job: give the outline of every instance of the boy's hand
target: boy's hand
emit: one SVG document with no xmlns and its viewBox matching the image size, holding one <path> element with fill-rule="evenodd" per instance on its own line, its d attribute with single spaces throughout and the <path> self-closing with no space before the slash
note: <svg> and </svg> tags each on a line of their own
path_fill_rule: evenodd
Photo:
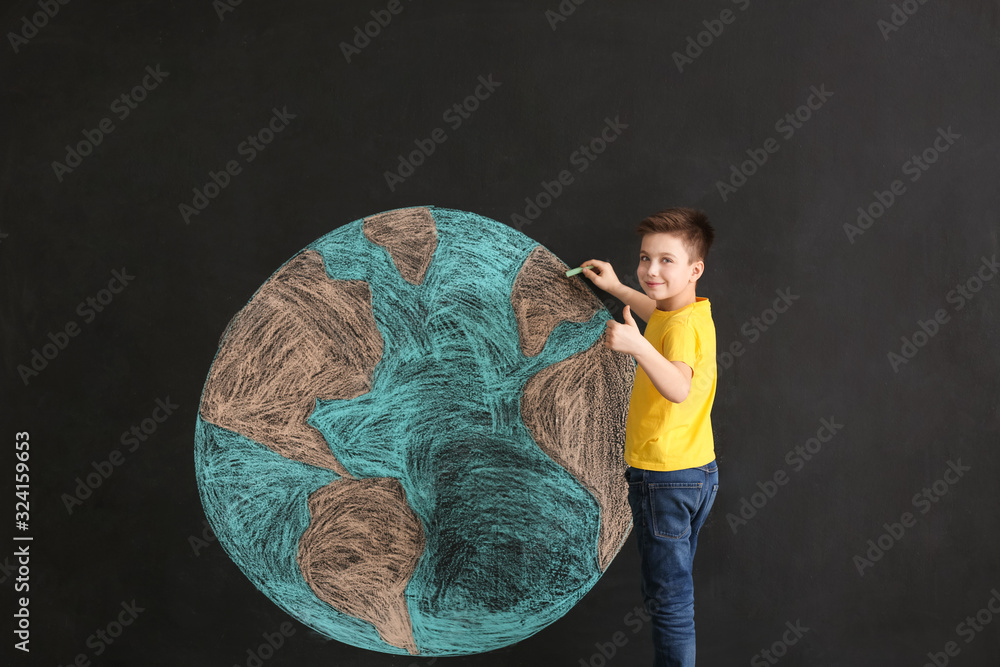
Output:
<svg viewBox="0 0 1000 667">
<path fill-rule="evenodd" d="M 595 286 L 604 291 L 613 294 L 614 289 L 621 284 L 610 263 L 604 261 L 593 259 L 582 262 L 581 267 L 592 265 L 598 268 L 594 269 L 583 268 L 582 274 L 592 281 Z"/>
<path fill-rule="evenodd" d="M 606 322 L 605 346 L 615 351 L 626 353 L 634 356 L 640 352 L 643 346 L 649 344 L 640 331 L 630 313 L 630 306 L 626 305 L 623 310 L 624 324 L 611 319 Z"/>
</svg>

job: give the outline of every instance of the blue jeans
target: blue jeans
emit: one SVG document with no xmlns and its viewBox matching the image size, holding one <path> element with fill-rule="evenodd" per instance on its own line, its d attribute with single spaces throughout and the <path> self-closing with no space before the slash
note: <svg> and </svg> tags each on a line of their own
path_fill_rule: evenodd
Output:
<svg viewBox="0 0 1000 667">
<path fill-rule="evenodd" d="M 719 476 L 715 460 L 705 466 L 673 471 L 653 471 L 628 467 L 626 473 L 629 486 L 628 500 L 633 514 L 633 527 L 641 560 L 641 594 L 651 616 L 655 656 L 654 667 L 694 667 L 696 651 L 694 615 L 694 592 L 692 570 L 698 535 L 717 496 Z"/>
</svg>

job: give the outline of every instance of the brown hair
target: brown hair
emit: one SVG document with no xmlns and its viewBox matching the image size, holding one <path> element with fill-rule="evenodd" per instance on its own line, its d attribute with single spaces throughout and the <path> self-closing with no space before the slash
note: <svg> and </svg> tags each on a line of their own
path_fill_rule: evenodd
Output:
<svg viewBox="0 0 1000 667">
<path fill-rule="evenodd" d="M 696 209 L 681 207 L 674 207 L 659 211 L 643 219 L 636 230 L 637 234 L 643 237 L 647 234 L 656 233 L 670 233 L 680 236 L 689 256 L 689 264 L 700 260 L 704 261 L 714 240 L 714 230 L 705 213 Z"/>
</svg>

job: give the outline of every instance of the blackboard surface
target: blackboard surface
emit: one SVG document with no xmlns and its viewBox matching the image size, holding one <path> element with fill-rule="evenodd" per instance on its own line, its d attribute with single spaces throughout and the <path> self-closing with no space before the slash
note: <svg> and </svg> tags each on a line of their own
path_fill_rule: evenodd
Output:
<svg viewBox="0 0 1000 667">
<path fill-rule="evenodd" d="M 598 584 L 566 616 L 528 640 L 488 654 L 433 660 L 369 652 L 326 639 L 293 619 L 257 591 L 205 529 L 191 453 L 197 404 L 222 331 L 262 282 L 290 256 L 332 229 L 376 212 L 425 203 L 475 212 L 518 228 L 574 267 L 589 257 L 605 258 L 635 288 L 638 220 L 666 205 L 706 210 L 718 234 L 697 293 L 710 298 L 718 336 L 719 387 L 713 414 L 721 492 L 701 536 L 695 570 L 699 665 L 995 665 L 1000 655 L 1000 518 L 997 487 L 1000 398 L 998 222 L 1000 218 L 1000 8 L 994 1 L 888 2 L 572 2 L 123 2 L 94 4 L 43 0 L 7 3 L 2 12 L 2 157 L 0 161 L 0 312 L 3 334 L 3 486 L 9 516 L 1 559 L 6 653 L 18 665 L 650 665 L 651 627 L 634 612 L 639 600 L 638 552 L 630 539 Z M 17 454 L 27 450 L 28 488 L 15 488 Z M 15 523 L 19 489 L 30 502 L 26 531 Z M 28 625 L 30 654 L 16 649 L 18 624 Z M 620 322 L 622 304 L 597 292 Z"/>
</svg>

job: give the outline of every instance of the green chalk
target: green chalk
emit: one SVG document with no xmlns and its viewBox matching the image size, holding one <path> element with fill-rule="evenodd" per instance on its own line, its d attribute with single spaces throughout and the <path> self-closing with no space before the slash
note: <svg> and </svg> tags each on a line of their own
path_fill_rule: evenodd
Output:
<svg viewBox="0 0 1000 667">
<path fill-rule="evenodd" d="M 592 269 L 597 268 L 593 265 L 588 265 L 585 267 L 580 267 L 570 270 L 566 272 L 566 276 L 569 277 L 580 273 L 586 268 Z"/>
</svg>

